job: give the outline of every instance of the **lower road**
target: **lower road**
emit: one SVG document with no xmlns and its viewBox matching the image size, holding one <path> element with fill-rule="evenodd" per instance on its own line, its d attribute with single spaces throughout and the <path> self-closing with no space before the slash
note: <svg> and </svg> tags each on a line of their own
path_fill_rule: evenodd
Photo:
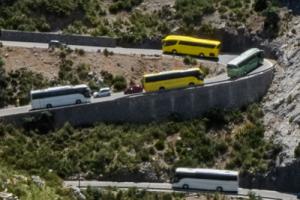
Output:
<svg viewBox="0 0 300 200">
<path fill-rule="evenodd" d="M 168 183 L 151 183 L 143 182 L 139 183 L 131 182 L 120 182 L 98 181 L 64 181 L 64 185 L 67 186 L 79 187 L 83 189 L 87 188 L 89 186 L 98 188 L 113 187 L 114 187 L 122 189 L 127 188 L 133 188 L 143 189 L 156 192 L 176 192 L 176 191 L 172 189 L 172 184 Z M 257 196 L 261 196 L 264 199 L 274 199 L 291 200 L 295 200 L 298 198 L 293 194 L 282 193 L 280 192 L 267 190 L 249 189 L 239 188 L 237 196 L 244 196 L 249 194 L 249 192 L 254 192 Z M 182 192 L 191 192 L 193 193 L 198 192 L 202 192 L 200 191 L 191 190 L 193 191 L 187 191 L 179 190 Z M 233 194 L 229 194 L 230 197 Z"/>
</svg>

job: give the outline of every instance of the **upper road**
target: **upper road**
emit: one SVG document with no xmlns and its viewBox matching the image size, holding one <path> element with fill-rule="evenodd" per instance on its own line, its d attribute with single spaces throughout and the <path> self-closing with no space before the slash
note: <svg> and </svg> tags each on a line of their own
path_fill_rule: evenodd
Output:
<svg viewBox="0 0 300 200">
<path fill-rule="evenodd" d="M 117 54 L 128 54 L 147 55 L 162 55 L 162 50 L 150 49 L 126 48 L 118 47 L 112 48 L 102 47 L 88 46 L 68 45 L 71 49 L 82 49 L 88 52 L 96 52 L 99 50 L 104 51 L 102 50 L 106 49 Z M 48 44 L 46 43 L 40 43 L 26 42 L 6 41 L 1 41 L 4 46 L 18 47 L 35 48 L 48 48 Z M 217 62 L 224 64 L 228 63 L 233 57 L 236 57 L 233 55 L 220 55 L 219 57 L 219 61 Z M 167 56 L 169 55 L 164 55 Z"/>
</svg>

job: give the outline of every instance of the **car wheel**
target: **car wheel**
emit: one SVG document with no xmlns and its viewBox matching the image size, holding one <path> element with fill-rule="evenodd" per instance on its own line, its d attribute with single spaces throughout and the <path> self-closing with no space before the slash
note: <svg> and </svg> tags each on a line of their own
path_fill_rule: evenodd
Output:
<svg viewBox="0 0 300 200">
<path fill-rule="evenodd" d="M 188 190 L 189 189 L 189 185 L 187 184 L 185 184 L 181 187 L 185 190 Z"/>
<path fill-rule="evenodd" d="M 81 100 L 76 100 L 75 104 L 76 103 L 77 104 L 81 104 L 82 103 Z"/>
<path fill-rule="evenodd" d="M 216 188 L 216 191 L 219 192 L 223 192 L 223 188 L 219 186 L 219 187 Z"/>
<path fill-rule="evenodd" d="M 52 104 L 47 104 L 46 107 L 47 108 L 49 109 L 52 108 Z"/>
</svg>

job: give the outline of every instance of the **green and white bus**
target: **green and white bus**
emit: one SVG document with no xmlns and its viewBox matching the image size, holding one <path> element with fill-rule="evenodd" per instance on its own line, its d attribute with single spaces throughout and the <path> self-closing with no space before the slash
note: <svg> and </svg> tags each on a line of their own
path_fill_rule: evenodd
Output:
<svg viewBox="0 0 300 200">
<path fill-rule="evenodd" d="M 244 76 L 261 65 L 263 64 L 264 56 L 264 51 L 257 48 L 252 48 L 244 52 L 239 56 L 230 61 L 227 65 L 227 72 L 229 77 L 231 78 L 235 78 L 239 77 Z"/>
</svg>

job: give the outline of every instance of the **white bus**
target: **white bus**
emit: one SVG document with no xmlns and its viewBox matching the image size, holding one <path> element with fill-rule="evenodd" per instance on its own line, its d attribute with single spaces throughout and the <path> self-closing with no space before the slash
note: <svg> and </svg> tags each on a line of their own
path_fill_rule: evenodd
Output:
<svg viewBox="0 0 300 200">
<path fill-rule="evenodd" d="M 186 189 L 207 190 L 211 190 L 221 192 L 229 192 L 238 193 L 238 171 L 219 170 L 215 169 L 193 168 L 177 168 L 175 172 L 175 176 L 172 185 L 173 188 L 178 188 L 188 190 Z"/>
<path fill-rule="evenodd" d="M 74 86 L 65 86 L 55 87 L 39 90 L 34 90 L 30 92 L 32 109 L 36 109 L 49 108 L 67 105 L 86 103 L 92 102 L 91 101 L 91 92 L 88 86 L 86 85 L 78 85 Z"/>
</svg>

